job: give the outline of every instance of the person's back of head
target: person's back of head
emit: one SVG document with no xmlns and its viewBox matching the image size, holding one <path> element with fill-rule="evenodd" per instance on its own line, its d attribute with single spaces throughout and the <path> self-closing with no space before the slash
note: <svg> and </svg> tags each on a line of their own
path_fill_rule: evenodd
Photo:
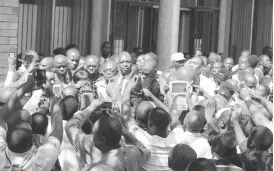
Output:
<svg viewBox="0 0 274 171">
<path fill-rule="evenodd" d="M 163 109 L 158 107 L 157 107 L 153 109 L 152 110 L 149 115 L 148 120 L 148 130 L 151 135 L 156 134 L 156 135 L 160 133 L 160 134 L 165 132 L 165 130 L 166 132 L 171 121 L 171 119 L 169 113 Z"/>
<path fill-rule="evenodd" d="M 217 169 L 215 165 L 209 160 L 204 158 L 199 158 L 195 160 L 190 163 L 187 168 L 186 171 L 217 171 Z"/>
<path fill-rule="evenodd" d="M 266 151 L 272 146 L 273 142 L 273 134 L 271 131 L 271 130 L 264 126 L 258 125 L 257 126 L 253 128 L 249 134 L 247 141 L 247 147 L 252 150 L 262 151 Z"/>
<path fill-rule="evenodd" d="M 202 131 L 206 123 L 205 114 L 205 113 L 193 110 L 194 111 L 189 112 L 186 116 L 184 122 L 185 125 L 187 130 L 190 132 L 198 133 Z"/>
<path fill-rule="evenodd" d="M 48 118 L 45 114 L 41 113 L 34 113 L 32 116 L 32 122 L 31 127 L 33 131 L 33 134 L 37 134 L 44 135 L 46 134 L 46 132 L 48 124 Z"/>
<path fill-rule="evenodd" d="M 6 140 L 8 147 L 9 150 L 15 153 L 24 153 L 31 149 L 32 145 L 33 134 L 32 131 L 31 127 L 28 123 L 24 122 L 21 123 L 17 125 L 12 125 L 14 126 L 9 125 L 8 130 L 6 136 Z"/>
<path fill-rule="evenodd" d="M 268 46 L 265 46 L 262 51 L 262 52 L 264 55 L 268 55 L 272 61 L 273 54 L 273 50 L 272 47 Z"/>
<path fill-rule="evenodd" d="M 193 110 L 203 113 L 205 112 L 205 107 L 202 105 L 198 104 L 198 105 L 193 106 L 192 110 Z"/>
<path fill-rule="evenodd" d="M 259 61 L 259 60 L 258 56 L 254 55 L 250 55 L 248 58 L 248 62 L 249 62 L 251 67 L 254 69 L 257 65 Z"/>
<path fill-rule="evenodd" d="M 197 159 L 197 155 L 195 151 L 189 146 L 185 144 L 177 144 L 171 151 L 169 154 L 168 161 L 168 166 L 174 171 L 183 171 L 187 168 L 188 164 Z"/>
<path fill-rule="evenodd" d="M 121 139 L 122 133 L 122 127 L 121 123 L 117 118 L 111 117 L 105 114 L 102 114 L 100 120 L 97 121 L 94 126 L 94 135 L 93 139 L 95 143 L 95 146 L 102 151 L 102 149 L 108 147 L 106 148 L 116 149 L 120 147 L 120 145 L 119 143 Z"/>
<path fill-rule="evenodd" d="M 79 107 L 79 103 L 77 99 L 73 96 L 67 96 L 61 100 L 60 103 L 60 108 L 63 115 L 63 120 L 69 121 L 68 120 L 73 117 L 73 115 L 77 112 Z"/>
<path fill-rule="evenodd" d="M 216 137 L 212 139 L 209 139 L 209 144 L 210 144 L 212 148 L 212 152 L 214 156 L 215 157 L 220 160 L 221 159 L 229 159 L 237 156 L 237 152 L 236 147 L 237 143 L 235 134 L 232 132 L 227 131 L 223 133 L 222 133 Z"/>
<path fill-rule="evenodd" d="M 54 48 L 53 53 L 55 55 L 62 55 L 66 56 L 66 48 L 60 47 L 59 47 L 55 49 Z"/>
<path fill-rule="evenodd" d="M 67 51 L 74 48 L 79 50 L 79 46 L 75 44 L 68 44 L 65 49 L 67 50 L 65 51 Z"/>
<path fill-rule="evenodd" d="M 149 114 L 152 110 L 155 107 L 151 104 L 152 103 L 148 101 L 144 101 L 140 103 L 136 106 L 135 112 L 136 122 L 139 124 L 137 125 L 143 129 L 147 129 L 148 119 Z"/>
<path fill-rule="evenodd" d="M 67 86 L 63 91 L 63 95 L 66 96 L 72 96 L 76 98 L 78 98 L 78 91 L 76 87 L 69 85 L 71 86 Z"/>
</svg>

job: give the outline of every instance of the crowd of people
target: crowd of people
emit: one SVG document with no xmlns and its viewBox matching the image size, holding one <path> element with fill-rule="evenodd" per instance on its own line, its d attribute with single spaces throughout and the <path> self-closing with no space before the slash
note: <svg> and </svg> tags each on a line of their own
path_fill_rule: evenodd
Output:
<svg viewBox="0 0 274 171">
<path fill-rule="evenodd" d="M 227 57 L 213 52 L 206 53 L 197 48 L 189 59 L 182 53 L 175 53 L 170 56 L 165 56 L 171 60 L 169 71 L 162 71 L 158 70 L 159 57 L 154 53 L 150 52 L 146 53 L 140 48 L 134 48 L 131 53 L 124 51 L 118 54 L 112 54 L 112 46 L 110 42 L 104 42 L 101 47 L 101 56 L 92 55 L 82 56 L 77 45 L 71 44 L 64 48 L 58 48 L 53 51 L 51 56 L 45 56 L 41 53 L 30 50 L 16 56 L 11 53 L 8 58 L 9 68 L 6 79 L 0 90 L 0 170 L 25 171 L 146 171 L 265 171 L 273 170 L 272 159 L 273 145 L 273 85 L 272 48 L 268 46 L 263 49 L 262 54 L 255 55 L 244 49 L 239 57 Z M 186 87 L 173 87 L 172 83 L 177 82 L 186 83 Z M 182 102 L 186 102 L 185 107 L 179 107 Z"/>
</svg>

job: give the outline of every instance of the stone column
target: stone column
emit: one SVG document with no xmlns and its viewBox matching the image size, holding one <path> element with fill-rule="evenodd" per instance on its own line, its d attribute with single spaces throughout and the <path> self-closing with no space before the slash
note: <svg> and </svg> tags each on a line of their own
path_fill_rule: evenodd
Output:
<svg viewBox="0 0 274 171">
<path fill-rule="evenodd" d="M 178 50 L 179 29 L 180 7 L 180 0 L 160 0 L 159 14 L 158 29 L 157 50 L 157 54 L 159 58 L 159 60 L 158 69 L 164 72 L 169 70 L 170 64 L 170 58 L 171 54 L 177 52 Z"/>
<path fill-rule="evenodd" d="M 9 53 L 17 53 L 18 39 L 18 26 L 19 4 L 19 0 L 0 0 L 0 74 L 5 74 L 8 69 L 8 62 L 7 58 Z"/>
<path fill-rule="evenodd" d="M 103 10 L 104 6 L 102 5 L 104 4 L 102 0 L 92 0 L 92 11 L 91 34 L 91 54 L 95 55 L 99 57 L 100 57 L 101 53 L 100 50 L 102 39 L 101 41 L 102 30 L 103 14 Z"/>
<path fill-rule="evenodd" d="M 220 9 L 219 20 L 218 37 L 218 53 L 224 53 L 224 56 L 228 56 L 229 52 L 229 48 L 230 24 L 231 16 L 232 0 L 221 0 L 220 3 Z"/>
</svg>

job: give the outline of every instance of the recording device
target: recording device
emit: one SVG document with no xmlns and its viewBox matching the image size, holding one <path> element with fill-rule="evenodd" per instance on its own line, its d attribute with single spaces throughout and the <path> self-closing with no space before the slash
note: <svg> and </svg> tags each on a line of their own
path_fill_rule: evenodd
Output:
<svg viewBox="0 0 274 171">
<path fill-rule="evenodd" d="M 53 85 L 53 92 L 55 96 L 60 97 L 62 93 L 61 86 L 59 85 Z"/>
<path fill-rule="evenodd" d="M 186 95 L 187 93 L 188 82 L 186 81 L 171 81 L 169 85 L 169 88 L 172 93 L 172 94 L 177 95 Z"/>
<path fill-rule="evenodd" d="M 36 79 L 35 77 L 37 85 L 39 87 L 40 87 L 44 84 L 46 84 L 46 71 L 44 70 L 38 69 L 36 72 Z"/>
<path fill-rule="evenodd" d="M 174 109 L 177 110 L 186 110 L 188 108 L 187 101 L 187 94 L 189 83 L 186 81 L 171 81 L 169 84 L 169 88 L 172 94 L 173 94 L 175 98 L 174 105 Z"/>
</svg>

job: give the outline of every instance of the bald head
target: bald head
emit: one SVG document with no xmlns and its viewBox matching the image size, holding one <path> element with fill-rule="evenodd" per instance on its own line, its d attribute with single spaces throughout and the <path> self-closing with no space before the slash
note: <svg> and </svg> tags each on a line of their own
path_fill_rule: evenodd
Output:
<svg viewBox="0 0 274 171">
<path fill-rule="evenodd" d="M 212 98 L 215 100 L 217 108 L 217 110 L 219 110 L 223 108 L 227 105 L 228 102 L 226 98 L 220 95 L 217 95 Z"/>
<path fill-rule="evenodd" d="M 118 62 L 119 68 L 122 74 L 122 75 L 126 75 L 130 73 L 132 70 L 132 60 L 131 55 L 127 52 L 124 51 L 122 52 L 118 55 Z"/>
<path fill-rule="evenodd" d="M 54 58 L 54 67 L 56 68 L 56 72 L 61 75 L 66 75 L 67 73 L 68 66 L 68 62 L 67 58 L 63 55 L 56 55 Z"/>
<path fill-rule="evenodd" d="M 220 73 L 218 72 L 224 68 L 224 66 L 222 62 L 216 62 L 214 63 L 213 64 L 211 70 L 211 74 L 214 75 L 216 75 L 218 73 Z"/>
<path fill-rule="evenodd" d="M 157 67 L 157 61 L 153 60 L 148 60 L 146 61 L 145 61 L 143 66 L 141 70 L 142 73 L 147 76 L 150 75 L 151 75 L 151 76 L 156 74 L 157 70 L 156 71 Z"/>
<path fill-rule="evenodd" d="M 64 96 L 72 96 L 78 98 L 78 90 L 73 86 L 67 86 L 63 91 Z"/>
<path fill-rule="evenodd" d="M 78 49 L 74 48 L 71 49 L 69 49 L 66 54 L 66 55 L 71 64 L 71 69 L 74 70 L 78 67 L 80 58 L 80 53 Z"/>
<path fill-rule="evenodd" d="M 233 79 L 228 79 L 227 82 L 229 82 L 233 87 L 234 91 L 238 90 L 238 81 Z"/>
<path fill-rule="evenodd" d="M 245 85 L 250 88 L 252 89 L 256 87 L 257 81 L 256 77 L 253 75 L 247 74 L 246 76 L 245 74 L 244 81 Z"/>
<path fill-rule="evenodd" d="M 245 62 L 249 61 L 248 60 L 248 56 L 240 56 L 239 59 L 238 63 Z"/>
<path fill-rule="evenodd" d="M 224 60 L 224 64 L 225 68 L 229 71 L 231 71 L 232 68 L 234 64 L 234 62 L 233 58 L 229 57 Z"/>
<path fill-rule="evenodd" d="M 251 53 L 247 50 L 243 50 L 241 53 L 241 56 L 246 56 L 247 58 L 250 54 Z"/>
<path fill-rule="evenodd" d="M 97 74 L 99 71 L 99 61 L 100 61 L 99 57 L 98 57 L 94 55 L 90 55 L 86 56 L 86 60 L 85 62 L 86 70 L 87 70 L 89 74 L 94 75 L 92 74 Z"/>
<path fill-rule="evenodd" d="M 187 129 L 191 132 L 200 132 L 204 127 L 206 123 L 206 121 L 204 113 L 194 110 L 190 112 L 186 115 L 184 122 L 186 126 Z"/>
<path fill-rule="evenodd" d="M 50 69 L 53 67 L 54 59 L 51 57 L 44 57 L 40 62 L 40 64 L 43 68 Z"/>
<path fill-rule="evenodd" d="M 222 60 L 221 56 L 213 52 L 211 52 L 208 58 L 208 63 L 212 65 L 213 63 L 217 62 L 221 62 Z"/>
<path fill-rule="evenodd" d="M 154 107 L 151 103 L 152 102 L 146 101 L 144 101 L 142 102 L 136 106 L 135 112 L 136 118 L 136 122 L 137 120 L 138 126 L 139 126 L 143 129 L 147 129 L 148 118 L 149 114 Z"/>
<path fill-rule="evenodd" d="M 118 66 L 116 62 L 111 60 L 108 61 L 102 65 L 102 69 L 103 71 L 102 73 L 105 79 L 108 80 L 114 76 L 118 74 Z"/>
<path fill-rule="evenodd" d="M 244 69 L 244 75 L 254 75 L 254 71 L 253 68 L 249 67 L 248 67 Z"/>
<path fill-rule="evenodd" d="M 153 60 L 157 61 L 158 60 L 157 55 L 151 52 L 144 55 L 144 60 Z"/>
<path fill-rule="evenodd" d="M 198 56 L 195 56 L 197 57 L 192 57 L 194 58 L 190 59 L 190 63 L 189 64 L 190 68 L 192 68 L 196 70 L 197 70 L 201 69 L 204 65 L 204 62 L 202 58 Z"/>
</svg>

